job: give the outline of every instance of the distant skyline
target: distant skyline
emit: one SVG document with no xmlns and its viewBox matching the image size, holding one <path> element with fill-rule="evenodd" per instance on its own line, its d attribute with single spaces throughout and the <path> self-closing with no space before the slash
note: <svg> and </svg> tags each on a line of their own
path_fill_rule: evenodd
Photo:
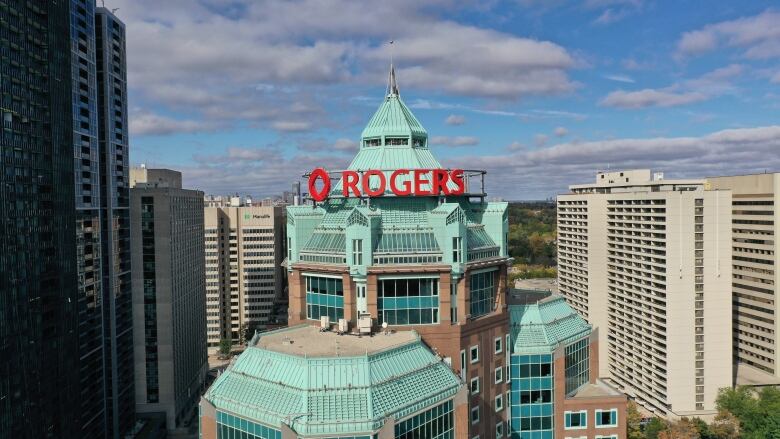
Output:
<svg viewBox="0 0 780 439">
<path fill-rule="evenodd" d="M 131 163 L 182 170 L 186 186 L 212 194 L 247 194 L 259 198 L 279 194 L 304 172 L 316 166 L 343 168 L 353 157 L 362 129 L 384 97 L 391 41 L 401 95 L 428 131 L 433 152 L 446 167 L 487 168 L 487 194 L 512 200 L 545 199 L 565 190 L 569 184 L 592 182 L 598 169 L 650 168 L 664 173 L 669 179 L 780 171 L 780 9 L 772 2 L 602 0 L 432 1 L 355 1 L 106 0 L 128 27 Z"/>
</svg>

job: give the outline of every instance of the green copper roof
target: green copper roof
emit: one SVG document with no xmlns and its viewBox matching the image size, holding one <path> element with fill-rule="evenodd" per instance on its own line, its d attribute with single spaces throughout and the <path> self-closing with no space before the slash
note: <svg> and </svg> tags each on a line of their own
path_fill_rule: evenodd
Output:
<svg viewBox="0 0 780 439">
<path fill-rule="evenodd" d="M 510 322 L 513 353 L 519 354 L 528 353 L 551 353 L 560 346 L 568 344 L 590 334 L 591 326 L 570 307 L 561 295 L 551 295 L 535 303 L 519 305 L 512 305 L 510 300 Z"/>
<path fill-rule="evenodd" d="M 278 350 L 259 347 L 263 337 L 273 336 L 278 338 L 299 331 L 298 337 L 314 339 L 312 343 L 321 345 L 334 342 L 327 337 L 340 337 L 334 334 L 318 334 L 318 329 L 304 325 L 270 332 L 255 338 L 250 345 L 225 372 L 220 375 L 204 397 L 218 409 L 278 429 L 286 419 L 292 419 L 289 426 L 302 435 L 336 435 L 376 432 L 390 415 L 398 420 L 453 397 L 464 385 L 442 359 L 431 352 L 420 340 L 419 335 L 412 333 L 400 344 L 384 349 L 372 349 L 370 345 L 384 341 L 375 338 L 334 338 L 342 343 L 364 343 L 367 354 L 347 356 L 317 356 L 295 351 L 300 343 L 292 343 Z M 291 414 L 301 415 L 290 418 Z"/>
<path fill-rule="evenodd" d="M 427 141 L 427 133 L 420 123 L 401 99 L 396 81 L 394 69 L 391 64 L 387 94 L 383 103 L 375 113 L 363 131 L 361 148 L 367 147 L 365 140 L 372 139 L 380 140 L 379 146 L 392 145 L 393 142 L 388 142 L 387 137 L 407 138 L 406 146 L 426 147 Z M 417 139 L 419 143 L 412 140 Z"/>
</svg>

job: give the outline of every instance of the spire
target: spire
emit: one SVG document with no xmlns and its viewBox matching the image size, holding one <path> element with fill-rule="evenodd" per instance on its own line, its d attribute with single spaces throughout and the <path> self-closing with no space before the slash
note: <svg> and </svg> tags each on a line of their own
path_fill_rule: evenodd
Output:
<svg viewBox="0 0 780 439">
<path fill-rule="evenodd" d="M 391 62 L 388 83 L 387 94 L 390 95 L 400 96 L 400 94 L 397 83 L 393 66 Z"/>
</svg>

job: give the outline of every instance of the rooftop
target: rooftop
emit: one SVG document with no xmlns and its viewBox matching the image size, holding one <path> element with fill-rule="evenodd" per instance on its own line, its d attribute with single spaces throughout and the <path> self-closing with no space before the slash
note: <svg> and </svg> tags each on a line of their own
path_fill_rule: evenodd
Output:
<svg viewBox="0 0 780 439">
<path fill-rule="evenodd" d="M 412 331 L 401 331 L 384 334 L 377 334 L 372 337 L 361 337 L 354 335 L 340 335 L 332 331 L 322 332 L 315 326 L 305 325 L 282 329 L 262 336 L 254 343 L 255 347 L 289 355 L 308 357 L 334 357 L 368 355 L 413 342 L 418 340 L 417 334 Z"/>
<path fill-rule="evenodd" d="M 622 396 L 623 394 L 607 383 L 599 379 L 594 383 L 588 383 L 582 386 L 573 394 L 568 396 L 568 398 L 596 398 L 608 396 Z"/>
<path fill-rule="evenodd" d="M 570 307 L 562 296 L 545 291 L 523 290 L 510 289 L 508 302 L 510 315 L 510 330 L 513 353 L 522 354 L 550 353 L 556 350 L 559 346 L 571 343 L 589 335 L 592 330 L 591 326 Z"/>
</svg>

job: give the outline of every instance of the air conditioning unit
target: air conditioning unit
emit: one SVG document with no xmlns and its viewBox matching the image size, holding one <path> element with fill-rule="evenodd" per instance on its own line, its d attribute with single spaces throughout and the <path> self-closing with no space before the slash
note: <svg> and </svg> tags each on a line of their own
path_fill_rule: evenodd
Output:
<svg viewBox="0 0 780 439">
<path fill-rule="evenodd" d="M 320 320 L 321 322 L 321 331 L 326 331 L 330 330 L 330 317 L 328 316 L 322 316 Z"/>
<path fill-rule="evenodd" d="M 358 328 L 360 334 L 371 334 L 372 326 L 372 319 L 370 314 L 361 314 L 358 320 Z"/>
<path fill-rule="evenodd" d="M 338 332 L 342 334 L 347 333 L 349 330 L 349 324 L 347 320 L 342 318 L 343 319 L 339 319 L 338 324 Z"/>
</svg>

